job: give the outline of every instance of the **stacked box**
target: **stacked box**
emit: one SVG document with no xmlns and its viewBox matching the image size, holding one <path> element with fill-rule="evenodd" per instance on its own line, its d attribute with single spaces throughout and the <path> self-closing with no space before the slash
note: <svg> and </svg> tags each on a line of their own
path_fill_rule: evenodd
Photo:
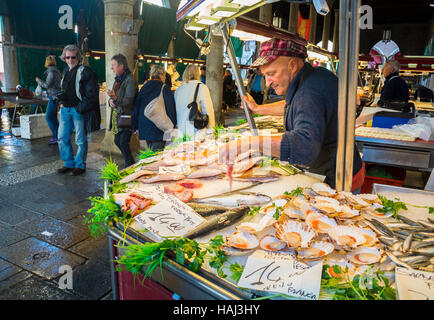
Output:
<svg viewBox="0 0 434 320">
<path fill-rule="evenodd" d="M 37 114 L 25 115 L 20 116 L 20 129 L 21 137 L 27 139 L 34 139 L 51 136 L 52 134 L 49 128 L 45 118 L 45 113 L 41 114 Z"/>
</svg>

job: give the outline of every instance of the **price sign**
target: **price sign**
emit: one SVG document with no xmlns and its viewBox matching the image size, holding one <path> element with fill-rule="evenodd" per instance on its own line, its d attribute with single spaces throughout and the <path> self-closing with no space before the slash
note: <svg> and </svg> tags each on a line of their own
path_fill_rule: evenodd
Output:
<svg viewBox="0 0 434 320">
<path fill-rule="evenodd" d="M 320 289 L 322 272 L 322 261 L 317 262 L 312 266 L 303 263 L 294 258 L 290 253 L 274 252 L 256 250 L 248 259 L 240 280 L 238 286 L 255 290 L 282 293 L 293 297 L 314 300 L 318 299 Z"/>
<path fill-rule="evenodd" d="M 395 271 L 396 283 L 398 294 L 399 300 L 434 300 L 434 273 L 427 272 L 416 270 L 411 270 L 404 268 L 396 267 Z"/>
<path fill-rule="evenodd" d="M 161 241 L 163 236 L 164 237 L 182 236 L 202 223 L 206 220 L 187 205 L 175 197 L 164 193 L 159 195 L 163 200 L 154 206 L 135 217 L 135 220 L 144 226 L 149 231 L 155 235 Z M 156 192 L 161 194 L 161 190 Z"/>
</svg>

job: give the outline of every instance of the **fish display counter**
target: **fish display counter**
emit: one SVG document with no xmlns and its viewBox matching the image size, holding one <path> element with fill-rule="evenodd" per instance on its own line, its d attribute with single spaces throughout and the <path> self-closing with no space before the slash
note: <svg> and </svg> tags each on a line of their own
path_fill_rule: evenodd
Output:
<svg viewBox="0 0 434 320">
<path fill-rule="evenodd" d="M 226 165 L 217 164 L 218 141 L 189 141 L 167 148 L 164 152 L 142 159 L 138 164 L 119 172 L 109 162 L 102 172 L 103 177 L 109 180 L 105 199 L 93 199 L 88 222 L 92 230 L 99 230 L 103 223 L 110 222 L 106 230 L 110 240 L 114 299 L 121 299 L 357 299 L 397 299 L 419 289 L 410 288 L 415 283 L 407 278 L 423 275 L 428 282 L 433 269 L 434 222 L 429 215 L 434 209 L 432 193 L 421 193 L 416 202 L 405 195 L 405 188 L 390 190 L 380 189 L 375 185 L 373 194 L 355 195 L 349 192 L 338 192 L 322 182 L 323 177 L 304 172 L 284 162 L 267 158 L 248 149 L 237 158 L 231 172 Z"/>
</svg>

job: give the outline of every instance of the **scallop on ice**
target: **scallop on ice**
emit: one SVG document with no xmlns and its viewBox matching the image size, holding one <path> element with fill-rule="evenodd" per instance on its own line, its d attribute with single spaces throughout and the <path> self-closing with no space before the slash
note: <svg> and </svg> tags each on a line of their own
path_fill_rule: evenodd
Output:
<svg viewBox="0 0 434 320">
<path fill-rule="evenodd" d="M 276 233 L 276 237 L 281 240 L 287 243 L 288 247 L 293 248 L 306 248 L 316 235 L 315 231 L 305 223 L 294 221 L 289 220 L 291 219 L 285 219 L 275 224 Z"/>
<path fill-rule="evenodd" d="M 339 201 L 335 200 L 337 199 L 330 198 L 323 196 L 318 196 L 314 198 L 314 207 L 321 211 L 326 212 L 324 213 L 330 214 L 334 213 L 340 210 L 340 206 Z"/>
<path fill-rule="evenodd" d="M 381 256 L 381 251 L 376 248 L 362 246 L 364 247 L 360 247 L 353 251 L 347 254 L 348 259 L 353 263 L 356 264 L 363 265 L 368 264 L 372 264 L 376 263 L 380 260 Z"/>
<path fill-rule="evenodd" d="M 265 235 L 260 241 L 260 246 L 263 250 L 274 251 L 278 251 L 284 249 L 286 246 L 286 242 L 280 240 L 274 236 L 272 235 Z"/>
<path fill-rule="evenodd" d="M 354 248 L 364 244 L 366 240 L 362 233 L 357 228 L 349 226 L 335 226 L 330 229 L 328 233 L 331 238 L 339 245 L 343 247 L 347 247 Z"/>
<path fill-rule="evenodd" d="M 316 183 L 312 185 L 312 190 L 317 194 L 321 196 L 327 196 L 327 197 L 336 195 L 336 190 L 332 189 L 328 184 L 324 183 Z"/>
<path fill-rule="evenodd" d="M 323 258 L 333 252 L 334 248 L 334 247 L 331 243 L 324 241 L 316 241 L 311 244 L 309 248 L 303 249 L 297 251 L 297 258 L 301 260 L 314 260 Z"/>
<path fill-rule="evenodd" d="M 336 221 L 332 218 L 330 218 L 318 212 L 313 212 L 309 214 L 308 214 L 305 220 L 306 224 L 314 229 L 319 233 L 328 233 L 329 230 L 333 227 L 337 226 L 337 225 Z"/>
<path fill-rule="evenodd" d="M 256 236 L 253 235 L 249 233 L 242 231 L 238 231 L 226 238 L 226 244 L 231 247 L 241 249 L 253 249 L 258 247 L 259 245 L 259 241 Z"/>
</svg>

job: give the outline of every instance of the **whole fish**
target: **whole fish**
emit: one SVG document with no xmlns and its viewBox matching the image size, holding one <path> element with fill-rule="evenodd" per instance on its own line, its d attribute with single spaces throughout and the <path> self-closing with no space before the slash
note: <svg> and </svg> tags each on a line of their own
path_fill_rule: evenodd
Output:
<svg viewBox="0 0 434 320">
<path fill-rule="evenodd" d="M 218 205 L 226 207 L 251 206 L 255 206 L 267 203 L 271 201 L 271 198 L 267 196 L 262 194 L 258 194 L 250 192 L 236 192 L 232 192 L 210 197 L 199 199 L 195 201 L 199 203 L 204 203 Z"/>
<path fill-rule="evenodd" d="M 434 248 L 432 245 L 431 247 L 426 247 L 417 249 L 413 249 L 409 252 L 415 253 L 413 254 L 423 255 L 427 256 L 434 257 Z"/>
<path fill-rule="evenodd" d="M 406 217 L 399 214 L 397 214 L 398 218 L 398 219 L 407 224 L 413 226 L 420 226 L 420 224 Z"/>
<path fill-rule="evenodd" d="M 218 215 L 204 222 L 194 229 L 183 236 L 191 239 L 208 234 L 216 230 L 219 230 L 228 226 L 231 225 L 245 216 L 250 210 L 248 206 L 242 206 L 244 207 L 239 207 Z"/>
<path fill-rule="evenodd" d="M 425 267 L 420 267 L 419 269 L 423 271 L 430 272 L 434 272 L 434 264 L 430 264 L 429 266 Z"/>
<path fill-rule="evenodd" d="M 142 177 L 148 177 L 155 176 L 156 174 L 155 172 L 148 170 L 140 170 L 138 171 L 125 177 L 118 182 L 121 183 L 127 183 Z"/>
<path fill-rule="evenodd" d="M 394 251 L 398 251 L 402 249 L 403 242 L 401 241 L 397 241 L 393 243 L 390 248 Z"/>
<path fill-rule="evenodd" d="M 394 237 L 394 233 L 382 223 L 379 221 L 375 219 L 371 219 L 370 222 L 378 229 L 382 231 L 382 233 L 391 237 Z"/>
<path fill-rule="evenodd" d="M 433 229 L 434 231 L 434 224 L 421 220 L 416 221 L 425 227 L 429 229 Z"/>
<path fill-rule="evenodd" d="M 392 238 L 396 238 L 396 237 L 392 232 L 391 234 L 387 232 L 386 232 L 379 228 L 370 220 L 366 218 L 365 218 L 364 222 L 370 227 L 378 234 L 380 234 L 384 236 Z"/>
<path fill-rule="evenodd" d="M 411 245 L 411 249 L 417 249 L 427 247 L 434 246 L 434 241 L 424 242 L 426 241 L 419 241 L 417 242 L 413 242 L 412 247 Z"/>
<path fill-rule="evenodd" d="M 400 260 L 411 265 L 429 261 L 429 257 L 420 255 L 416 255 L 418 256 L 411 256 L 399 257 Z"/>
<path fill-rule="evenodd" d="M 200 215 L 204 217 L 211 216 L 211 215 L 220 214 L 230 210 L 230 208 L 228 208 L 220 206 L 215 206 L 211 205 L 194 203 L 191 202 L 187 204 L 196 212 Z"/>
<path fill-rule="evenodd" d="M 429 217 L 427 218 L 429 222 L 434 224 L 434 218 L 431 218 Z"/>
<path fill-rule="evenodd" d="M 411 266 L 406 263 L 402 261 L 390 252 L 386 251 L 385 251 L 386 253 L 392 261 L 396 264 L 404 267 L 411 270 L 412 269 L 414 269 Z"/>
<path fill-rule="evenodd" d="M 202 178 L 213 177 L 218 176 L 222 174 L 222 172 L 220 169 L 212 168 L 200 168 L 200 169 L 193 171 L 189 176 L 188 174 L 187 178 L 195 179 Z"/>
<path fill-rule="evenodd" d="M 182 174 L 168 173 L 164 173 L 166 174 L 159 174 L 154 176 L 150 178 L 141 178 L 137 180 L 141 182 L 144 183 L 153 183 L 157 182 L 174 181 L 185 179 L 185 176 Z"/>
<path fill-rule="evenodd" d="M 410 249 L 414 234 L 415 233 L 410 233 L 410 234 L 405 240 L 402 245 L 402 250 L 403 252 L 407 252 Z"/>
</svg>

